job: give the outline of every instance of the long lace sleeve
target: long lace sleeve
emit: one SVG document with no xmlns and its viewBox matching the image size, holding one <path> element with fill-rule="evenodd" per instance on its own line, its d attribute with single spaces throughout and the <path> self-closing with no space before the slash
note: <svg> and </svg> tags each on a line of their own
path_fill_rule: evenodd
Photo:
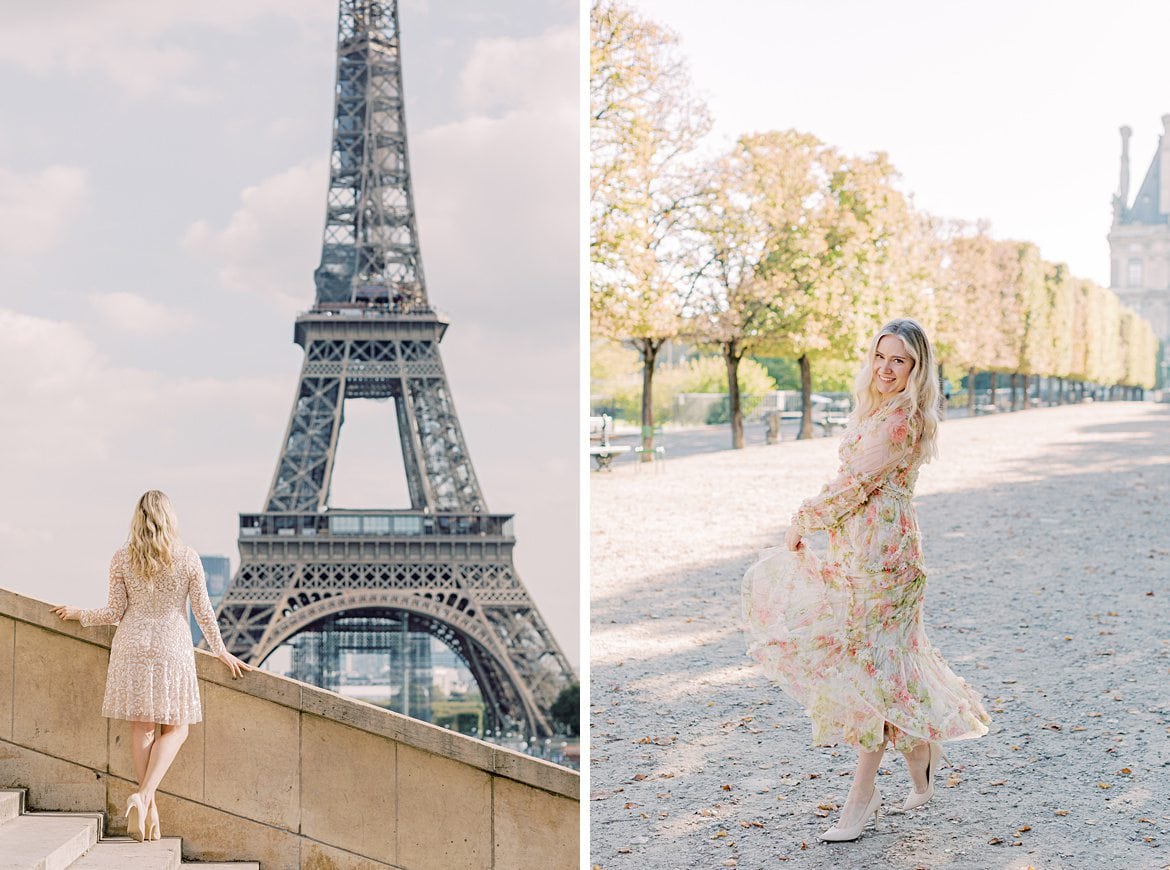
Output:
<svg viewBox="0 0 1170 870">
<path fill-rule="evenodd" d="M 119 623 L 126 610 L 128 602 L 124 573 L 122 551 L 120 550 L 112 557 L 109 568 L 109 588 L 107 606 L 100 608 L 80 611 L 79 620 L 82 626 L 106 625 Z"/>
<path fill-rule="evenodd" d="M 192 612 L 206 639 L 211 653 L 218 656 L 223 653 L 225 649 L 207 590 L 205 576 L 201 561 L 193 550 L 189 550 L 187 560 L 188 592 Z"/>
<path fill-rule="evenodd" d="M 899 467 L 909 459 L 915 448 L 917 440 L 916 433 L 904 409 L 899 408 L 889 413 L 887 418 L 868 428 L 862 435 L 855 451 L 843 464 L 836 478 L 825 485 L 818 495 L 803 502 L 793 517 L 792 523 L 805 533 L 825 530 L 840 523 L 844 518 L 861 508 L 884 481 Z"/>
</svg>

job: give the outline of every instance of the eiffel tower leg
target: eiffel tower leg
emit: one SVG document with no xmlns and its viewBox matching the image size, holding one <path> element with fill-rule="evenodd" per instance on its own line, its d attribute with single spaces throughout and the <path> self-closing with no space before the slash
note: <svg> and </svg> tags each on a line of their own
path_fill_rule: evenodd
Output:
<svg viewBox="0 0 1170 870">
<path fill-rule="evenodd" d="M 289 422 L 280 459 L 270 488 L 267 511 L 299 511 L 323 509 L 326 503 L 342 416 L 344 394 L 342 377 L 310 373 L 310 367 L 318 368 L 307 355 Z"/>
<path fill-rule="evenodd" d="M 482 511 L 486 509 L 474 471 L 471 464 L 447 384 L 440 364 L 439 377 L 409 378 L 406 392 L 411 414 L 415 421 L 426 473 L 434 500 L 435 509 L 442 511 Z"/>
<path fill-rule="evenodd" d="M 319 357 L 329 355 L 328 348 L 318 347 L 307 353 L 281 452 L 268 497 L 268 511 L 320 511 L 327 499 L 338 435 L 342 421 L 344 390 L 340 363 Z M 287 570 L 274 570 L 243 559 L 219 609 L 220 626 L 228 649 L 244 659 L 262 641 L 275 616 L 273 602 L 297 583 Z"/>
</svg>

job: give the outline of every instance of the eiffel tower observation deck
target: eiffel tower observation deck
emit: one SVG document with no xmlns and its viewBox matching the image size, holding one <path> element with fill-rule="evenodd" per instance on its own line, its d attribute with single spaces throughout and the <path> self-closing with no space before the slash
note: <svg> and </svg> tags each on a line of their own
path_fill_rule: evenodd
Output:
<svg viewBox="0 0 1170 870">
<path fill-rule="evenodd" d="M 239 515 L 240 565 L 219 608 L 218 619 L 229 650 L 254 663 L 263 663 L 282 647 L 285 674 L 325 688 L 343 689 L 348 678 L 379 686 L 368 698 L 391 709 L 493 740 L 546 738 L 554 734 L 550 710 L 559 693 L 576 678 L 513 567 L 512 515 L 489 512 L 469 456 L 438 348 L 449 323 L 430 306 L 420 254 L 406 136 L 396 1 L 340 0 L 335 107 L 325 226 L 314 306 L 295 321 L 294 340 L 306 352 L 289 420 L 263 511 Z M 346 400 L 393 400 L 410 508 L 347 510 L 330 506 L 329 493 Z M 462 690 L 439 690 L 435 676 L 445 663 L 472 678 Z"/>
</svg>

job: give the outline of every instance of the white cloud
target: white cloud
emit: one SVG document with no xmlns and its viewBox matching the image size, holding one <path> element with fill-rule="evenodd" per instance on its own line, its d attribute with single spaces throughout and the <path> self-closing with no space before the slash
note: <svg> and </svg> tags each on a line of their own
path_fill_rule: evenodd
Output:
<svg viewBox="0 0 1170 870">
<path fill-rule="evenodd" d="M 46 0 L 34 3 L 6 3 L 0 35 L 0 59 L 37 74 L 62 70 L 75 75 L 95 72 L 106 77 L 134 96 L 155 92 L 194 77 L 198 57 L 182 43 L 198 27 L 232 31 L 265 16 L 280 16 L 304 23 L 317 22 L 336 14 L 327 4 L 310 0 L 202 0 L 194 3 L 160 2 L 156 0 L 104 0 L 100 3 L 79 3 L 62 0 Z M 177 92 L 190 94 L 192 90 L 180 86 Z"/>
<path fill-rule="evenodd" d="M 579 64 L 579 43 L 577 29 L 573 27 L 555 27 L 538 36 L 525 38 L 499 37 L 484 38 L 477 41 L 460 76 L 460 98 L 465 107 L 475 114 L 495 115 L 523 108 L 541 108 L 562 102 L 568 97 L 575 100 L 578 90 Z"/>
<path fill-rule="evenodd" d="M 195 221 L 188 229 L 180 243 L 186 250 L 207 260 L 215 266 L 218 279 L 226 290 L 263 296 L 290 313 L 310 307 L 314 297 L 312 274 L 319 262 L 324 209 L 328 178 L 328 161 L 324 158 L 294 166 L 247 188 L 241 193 L 239 206 L 222 229 L 215 228 L 206 220 Z"/>
<path fill-rule="evenodd" d="M 188 331 L 197 321 L 196 316 L 190 312 L 169 307 L 134 293 L 120 291 L 102 294 L 96 293 L 89 296 L 88 301 L 107 325 L 118 331 L 141 335 L 161 335 Z"/>
<path fill-rule="evenodd" d="M 454 312 L 461 307 L 481 323 L 490 323 L 510 334 L 518 328 L 538 328 L 550 318 L 576 324 L 578 300 L 579 159 L 576 34 L 572 28 L 558 28 L 531 39 L 486 39 L 477 44 L 462 75 L 464 99 L 473 110 L 467 118 L 423 131 L 412 139 L 412 149 L 421 237 L 433 303 Z M 462 301 L 451 297 L 452 291 L 462 293 Z"/>
<path fill-rule="evenodd" d="M 5 457 L 5 497 L 0 503 L 0 541 L 6 545 L 1 586 L 43 598 L 91 606 L 104 598 L 105 580 L 99 574 L 123 536 L 132 502 L 145 488 L 158 487 L 168 491 L 179 507 L 186 540 L 204 552 L 235 552 L 236 511 L 259 506 L 275 458 L 272 454 L 286 420 L 289 385 L 283 379 L 182 377 L 170 379 L 150 369 L 115 365 L 77 325 L 0 309 L 0 371 L 5 372 L 5 425 L 0 428 L 0 454 Z"/>
<path fill-rule="evenodd" d="M 0 254 L 38 254 L 50 250 L 58 244 L 69 223 L 86 205 L 89 194 L 89 184 L 87 172 L 78 166 L 52 165 L 38 172 L 21 174 L 0 167 Z"/>
</svg>

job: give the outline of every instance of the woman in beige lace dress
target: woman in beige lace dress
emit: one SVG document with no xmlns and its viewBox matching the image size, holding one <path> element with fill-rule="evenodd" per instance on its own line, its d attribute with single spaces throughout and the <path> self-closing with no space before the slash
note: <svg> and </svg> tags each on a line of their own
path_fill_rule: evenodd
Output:
<svg viewBox="0 0 1170 870">
<path fill-rule="evenodd" d="M 115 553 L 110 563 L 108 604 L 104 608 L 88 610 L 62 606 L 53 611 L 65 620 L 79 619 L 82 625 L 118 624 L 111 646 L 102 715 L 131 722 L 133 760 L 140 790 L 130 796 L 126 810 L 128 832 L 138 841 L 160 838 L 155 792 L 186 738 L 189 725 L 202 719 L 192 638 L 187 618 L 187 599 L 213 653 L 230 668 L 233 678 L 252 668 L 225 650 L 208 596 L 201 562 L 194 550 L 179 541 L 174 513 L 167 495 L 154 489 L 143 494 L 135 507 L 127 543 Z"/>
</svg>

